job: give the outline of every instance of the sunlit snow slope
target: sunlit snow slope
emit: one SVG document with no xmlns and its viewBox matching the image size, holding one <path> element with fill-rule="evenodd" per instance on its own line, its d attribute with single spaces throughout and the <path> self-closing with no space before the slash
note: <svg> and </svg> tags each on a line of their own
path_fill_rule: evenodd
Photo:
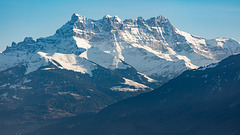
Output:
<svg viewBox="0 0 240 135">
<path fill-rule="evenodd" d="M 19 65 L 24 65 L 28 68 L 25 74 L 35 71 L 41 67 L 48 65 L 50 61 L 59 68 L 71 70 L 92 76 L 92 71 L 97 69 L 97 65 L 111 70 L 120 69 L 126 69 L 132 67 L 136 69 L 140 74 L 160 82 L 168 80 L 178 75 L 188 69 L 193 69 L 213 63 L 216 63 L 229 56 L 240 52 L 240 43 L 230 38 L 219 38 L 210 40 L 195 36 L 179 30 L 172 25 L 167 18 L 161 16 L 155 17 L 145 20 L 141 17 L 139 17 L 135 20 L 127 19 L 123 21 L 115 15 L 114 17 L 107 15 L 99 20 L 93 20 L 77 14 L 73 14 L 71 20 L 64 25 L 52 36 L 35 40 L 28 37 L 24 41 L 17 44 L 13 42 L 12 46 L 7 48 L 4 52 L 0 54 L 0 71 Z"/>
</svg>

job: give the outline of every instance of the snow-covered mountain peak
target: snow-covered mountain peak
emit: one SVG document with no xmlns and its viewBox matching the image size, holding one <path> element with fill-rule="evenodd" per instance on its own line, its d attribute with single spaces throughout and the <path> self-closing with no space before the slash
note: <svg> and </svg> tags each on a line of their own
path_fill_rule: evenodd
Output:
<svg viewBox="0 0 240 135">
<path fill-rule="evenodd" d="M 34 55 L 34 58 L 39 60 L 35 53 L 38 52 L 50 53 L 69 54 L 73 54 L 76 56 L 64 55 L 56 55 L 50 58 L 63 64 L 63 59 L 67 60 L 71 58 L 75 63 L 70 64 L 67 69 L 71 69 L 75 71 L 78 66 L 72 64 L 82 64 L 75 61 L 90 61 L 98 65 L 112 70 L 119 69 L 126 69 L 129 67 L 134 67 L 137 71 L 155 79 L 164 78 L 170 78 L 175 76 L 185 70 L 191 68 L 191 69 L 217 62 L 229 56 L 240 52 L 240 43 L 232 39 L 224 38 L 220 38 L 209 40 L 191 35 L 191 34 L 181 31 L 174 27 L 166 17 L 162 16 L 152 17 L 146 20 L 139 16 L 136 20 L 128 19 L 122 20 L 116 16 L 105 15 L 102 19 L 94 20 L 74 13 L 69 21 L 56 31 L 56 34 L 50 37 L 37 39 L 36 41 L 29 37 L 25 38 L 24 41 L 17 44 L 13 42 L 12 47 L 8 47 L 4 53 L 17 51 L 23 53 L 28 57 L 28 55 Z M 19 60 L 14 63 L 8 64 L 2 69 L 6 69 L 9 65 L 13 66 L 27 60 Z M 40 66 L 46 64 L 42 60 Z M 13 53 L 14 57 L 20 54 Z M 56 56 L 61 56 L 61 59 L 57 59 Z M 86 69 L 96 69 L 86 67 Z M 180 67 L 175 70 L 174 67 Z M 51 59 L 44 59 L 48 61 Z M 6 60 L 5 63 L 9 63 Z"/>
<path fill-rule="evenodd" d="M 17 45 L 16 42 L 12 42 L 11 46 L 16 46 Z"/>
<path fill-rule="evenodd" d="M 126 19 L 122 22 L 124 22 L 124 24 L 130 24 L 134 22 L 133 19 Z"/>
<path fill-rule="evenodd" d="M 136 22 L 141 23 L 146 23 L 151 27 L 157 27 L 155 26 L 163 27 L 163 25 L 166 25 L 171 24 L 168 18 L 167 18 L 163 16 L 152 17 L 146 20 L 142 17 L 140 15 L 138 18 L 137 16 Z M 128 19 L 125 20 L 128 21 Z"/>
<path fill-rule="evenodd" d="M 163 22 L 170 22 L 168 18 L 164 16 L 160 16 L 162 15 L 158 16 L 155 18 Z"/>
<path fill-rule="evenodd" d="M 112 19 L 120 21 L 122 20 L 117 16 L 115 15 L 116 16 L 107 15 L 103 16 L 102 20 L 103 19 Z"/>
<path fill-rule="evenodd" d="M 102 28 L 103 31 L 107 31 L 108 32 L 112 30 L 118 30 L 123 24 L 121 20 L 118 16 L 113 16 L 113 17 L 109 15 L 105 15 L 102 19 L 95 21 L 96 23 L 96 27 L 101 28 Z"/>
<path fill-rule="evenodd" d="M 33 43 L 35 42 L 32 37 L 25 37 L 24 42 Z"/>
<path fill-rule="evenodd" d="M 111 18 L 113 17 L 110 15 L 106 15 L 102 17 L 104 18 L 102 19 Z"/>
<path fill-rule="evenodd" d="M 146 20 L 146 23 L 151 27 L 172 27 L 174 29 L 176 28 L 169 22 L 171 21 L 167 20 L 169 19 L 163 16 L 159 16 L 157 17 L 151 17 L 151 18 Z"/>
<path fill-rule="evenodd" d="M 141 21 L 145 21 L 142 16 L 138 16 L 140 17 L 137 17 L 137 20 Z"/>
<path fill-rule="evenodd" d="M 152 21 L 165 22 L 170 22 L 168 18 L 165 17 L 160 15 L 161 16 L 153 17 L 152 17 L 146 20 Z"/>
<path fill-rule="evenodd" d="M 82 16 L 76 13 L 74 13 L 71 18 L 71 21 L 75 22 L 81 20 L 86 19 L 86 17 L 84 16 Z"/>
<path fill-rule="evenodd" d="M 114 16 L 113 18 L 115 22 L 122 22 L 122 21 L 118 16 Z"/>
</svg>

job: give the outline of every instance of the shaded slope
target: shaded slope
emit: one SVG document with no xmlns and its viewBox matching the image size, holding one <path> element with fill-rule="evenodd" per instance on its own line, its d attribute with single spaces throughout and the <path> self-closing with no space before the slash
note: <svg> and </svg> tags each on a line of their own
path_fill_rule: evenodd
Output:
<svg viewBox="0 0 240 135">
<path fill-rule="evenodd" d="M 133 134 L 145 135 L 154 134 L 163 134 L 172 135 L 177 134 L 181 135 L 192 134 L 197 135 L 208 134 L 235 135 L 240 134 L 240 79 L 240 55 L 232 56 L 222 61 L 215 67 L 199 70 L 186 71 L 178 77 L 170 81 L 158 89 L 151 92 L 142 94 L 138 96 L 119 102 L 106 108 L 95 116 L 91 117 L 83 121 L 78 121 L 77 118 L 73 121 L 67 121 L 54 125 L 40 129 L 30 134 L 99 134 L 110 135 L 114 134 L 118 135 Z M 69 125 L 73 125 L 70 128 Z"/>
<path fill-rule="evenodd" d="M 9 134 L 23 133 L 27 131 L 32 130 L 40 126 L 54 122 L 65 117 L 71 117 L 87 112 L 97 112 L 107 106 L 125 98 L 133 96 L 151 89 L 149 88 L 145 88 L 140 91 L 123 91 L 125 92 L 111 90 L 112 87 L 121 86 L 126 88 L 137 89 L 135 86 L 124 85 L 125 81 L 123 78 L 127 77 L 131 79 L 136 78 L 135 80 L 140 80 L 141 78 L 134 69 L 129 69 L 129 75 L 133 75 L 130 77 L 122 75 L 121 71 L 114 71 L 105 69 L 101 67 L 93 71 L 94 77 L 91 77 L 90 75 L 58 68 L 52 64 L 50 66 L 46 66 L 36 71 L 26 75 L 24 74 L 26 70 L 25 66 L 19 66 L 0 72 L 0 115 L 1 113 L 0 122 L 1 127 L 0 130 L 0 134 Z"/>
</svg>

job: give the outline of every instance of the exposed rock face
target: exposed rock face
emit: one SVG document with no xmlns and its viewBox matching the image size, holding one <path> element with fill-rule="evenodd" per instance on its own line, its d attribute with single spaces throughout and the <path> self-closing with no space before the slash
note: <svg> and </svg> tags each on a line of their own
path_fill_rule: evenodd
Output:
<svg viewBox="0 0 240 135">
<path fill-rule="evenodd" d="M 52 60 L 37 52 L 42 52 L 48 55 L 56 53 L 69 54 L 73 54 L 77 57 L 83 58 L 108 69 L 123 69 L 129 66 L 133 66 L 137 71 L 160 81 L 171 79 L 187 69 L 192 69 L 218 62 L 223 59 L 231 55 L 239 53 L 240 49 L 239 42 L 232 39 L 224 38 L 213 39 L 209 40 L 191 35 L 185 32 L 181 31 L 174 27 L 166 17 L 161 16 L 155 17 L 145 20 L 141 17 L 139 17 L 135 20 L 129 19 L 122 21 L 119 17 L 106 15 L 101 20 L 93 20 L 77 14 L 73 14 L 71 20 L 57 30 L 55 35 L 45 38 L 36 39 L 36 41 L 29 37 L 19 44 L 14 43 L 3 52 L 0 57 L 4 58 L 8 55 L 14 59 L 16 59 L 16 55 L 31 57 L 34 55 L 34 61 L 39 61 L 44 58 L 47 62 Z M 6 69 L 21 64 L 24 60 L 27 65 L 31 65 L 31 61 L 18 58 L 20 60 L 13 62 L 9 62 L 2 59 L 1 63 L 7 66 L 1 66 L 0 69 L 2 71 Z M 31 72 L 36 70 L 42 66 L 40 63 L 34 70 L 26 72 Z M 73 67 L 69 69 L 76 71 Z M 173 70 L 172 67 L 179 67 Z M 103 59 L 100 61 L 95 59 Z M 71 62 L 70 65 L 74 67 Z"/>
</svg>

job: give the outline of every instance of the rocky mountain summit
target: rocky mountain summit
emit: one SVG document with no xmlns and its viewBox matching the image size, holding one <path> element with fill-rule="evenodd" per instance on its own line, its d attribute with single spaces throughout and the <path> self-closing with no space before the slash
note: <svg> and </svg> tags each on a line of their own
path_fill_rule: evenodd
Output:
<svg viewBox="0 0 240 135">
<path fill-rule="evenodd" d="M 239 53 L 240 50 L 239 43 L 233 39 L 229 38 L 219 38 L 209 40 L 191 35 L 185 32 L 179 30 L 172 25 L 168 19 L 162 16 L 155 17 L 145 20 L 141 17 L 139 17 L 135 20 L 127 19 L 123 21 L 115 15 L 114 17 L 107 15 L 99 20 L 93 20 L 77 14 L 73 14 L 71 20 L 69 21 L 59 29 L 58 29 L 54 35 L 46 38 L 41 38 L 34 40 L 30 37 L 25 38 L 23 42 L 17 43 L 12 43 L 12 46 L 7 48 L 1 55 L 1 65 L 0 70 L 2 71 L 20 64 L 24 64 L 27 68 L 26 74 L 35 71 L 41 67 L 49 64 L 49 62 L 54 63 L 57 67 L 87 74 L 92 75 L 92 71 L 96 69 L 96 65 L 112 70 L 119 69 L 126 69 L 130 67 L 135 68 L 138 72 L 156 80 L 161 81 L 168 80 L 178 75 L 183 71 L 187 69 L 193 69 L 213 63 L 218 62 L 231 55 Z"/>
</svg>

